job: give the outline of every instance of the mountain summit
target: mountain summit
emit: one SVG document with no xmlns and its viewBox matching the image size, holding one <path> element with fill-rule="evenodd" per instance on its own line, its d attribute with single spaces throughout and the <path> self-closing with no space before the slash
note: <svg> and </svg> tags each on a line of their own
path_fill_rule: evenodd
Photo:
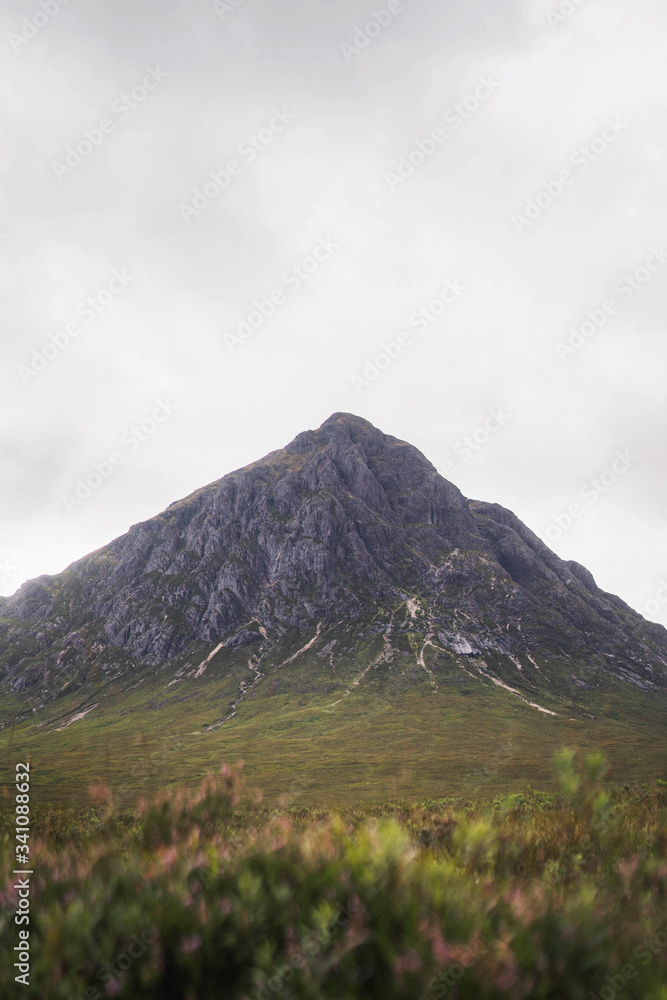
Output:
<svg viewBox="0 0 667 1000">
<path fill-rule="evenodd" d="M 361 417 L 336 412 L 317 430 L 303 432 L 284 448 L 190 495 L 55 577 L 42 577 L 23 586 L 14 597 L 0 600 L 0 614 L 23 623 L 41 623 L 37 660 L 49 662 L 69 631 L 94 627 L 95 638 L 106 646 L 162 661 L 185 651 L 193 642 L 225 639 L 252 616 L 268 629 L 353 618 L 412 599 L 428 605 L 435 626 L 452 630 L 475 649 L 494 648 L 507 654 L 543 652 L 609 657 L 607 668 L 648 687 L 667 662 L 667 631 L 646 622 L 619 599 L 598 589 L 590 573 L 576 563 L 562 561 L 509 511 L 496 504 L 468 501 L 415 447 L 383 433 Z M 1 626 L 8 639 L 9 624 Z"/>
<path fill-rule="evenodd" d="M 0 692 L 10 693 L 19 720 L 65 695 L 80 694 L 108 680 L 128 690 L 150 674 L 170 678 L 166 687 L 212 675 L 229 680 L 229 692 L 216 707 L 214 723 L 220 726 L 265 681 L 288 691 L 290 672 L 299 664 L 301 685 L 314 692 L 337 691 L 345 698 L 382 679 L 383 698 L 423 685 L 433 694 L 458 682 L 502 689 L 503 696 L 550 715 L 595 712 L 600 690 L 657 694 L 667 688 L 667 630 L 646 621 L 618 598 L 600 590 L 586 568 L 560 559 L 510 511 L 497 504 L 468 500 L 413 446 L 383 433 L 361 417 L 337 412 L 316 429 L 300 433 L 288 446 L 193 493 L 61 573 L 25 583 L 13 597 L 0 599 Z"/>
</svg>

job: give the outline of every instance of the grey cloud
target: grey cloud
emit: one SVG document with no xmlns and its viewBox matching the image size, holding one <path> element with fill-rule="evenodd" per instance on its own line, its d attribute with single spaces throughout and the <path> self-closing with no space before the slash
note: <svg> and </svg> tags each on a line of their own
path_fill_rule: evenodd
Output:
<svg viewBox="0 0 667 1000">
<path fill-rule="evenodd" d="M 0 583 L 7 593 L 28 576 L 57 569 L 196 487 L 264 454 L 338 410 L 352 410 L 419 446 L 437 466 L 492 405 L 505 403 L 513 421 L 451 476 L 466 493 L 507 504 L 538 532 L 617 447 L 636 447 L 643 463 L 553 547 L 587 564 L 603 585 L 640 606 L 667 568 L 662 516 L 666 480 L 664 461 L 664 279 L 661 272 L 571 358 L 560 360 L 554 347 L 667 232 L 662 183 L 667 155 L 667 124 L 663 113 L 665 10 L 653 0 L 602 5 L 591 0 L 555 28 L 545 18 L 559 3 L 414 1 L 348 62 L 340 47 L 385 4 L 243 1 L 221 20 L 212 3 L 70 2 L 16 54 L 6 38 L 34 9 L 13 0 L 3 7 L 0 36 L 5 46 L 0 79 L 10 97 L 3 115 L 4 152 L 0 153 L 0 285 L 4 299 L 2 343 L 3 489 L 7 512 L 0 528 L 0 552 L 14 550 L 20 524 L 32 540 L 15 574 Z M 84 509 L 68 518 L 60 499 L 69 482 L 102 456 L 160 393 L 172 393 L 181 410 Z M 381 377 L 357 394 L 349 381 L 454 274 L 470 285 L 454 312 L 432 324 Z M 119 267 L 136 274 L 136 281 L 26 385 L 17 372 Z M 342 247 L 232 355 L 222 337 L 276 288 L 286 289 L 284 274 L 330 234 Z M 51 165 L 107 115 L 115 130 L 59 182 Z M 240 162 L 239 174 L 187 224 L 178 209 L 232 158 Z M 574 173 L 573 182 L 519 235 L 511 221 L 566 166 Z M 238 152 L 243 139 L 266 128 L 276 108 L 288 108 L 296 119 L 250 163 Z M 627 130 L 584 170 L 571 163 L 577 149 L 595 138 L 610 115 L 628 122 Z M 386 177 L 441 125 L 447 140 L 392 192 Z M 471 95 L 481 75 L 496 74 L 498 92 L 454 126 L 442 116 Z M 110 109 L 156 65 L 170 75 L 124 118 Z"/>
</svg>

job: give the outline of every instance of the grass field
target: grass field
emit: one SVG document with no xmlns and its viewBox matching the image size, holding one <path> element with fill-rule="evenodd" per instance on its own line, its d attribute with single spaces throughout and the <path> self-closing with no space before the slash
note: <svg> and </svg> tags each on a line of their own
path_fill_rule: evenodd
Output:
<svg viewBox="0 0 667 1000">
<path fill-rule="evenodd" d="M 178 782 L 194 782 L 222 762 L 244 761 L 246 778 L 272 800 L 338 805 L 386 801 L 399 795 L 415 799 L 460 794 L 480 795 L 521 790 L 528 783 L 545 790 L 553 789 L 552 755 L 561 745 L 603 749 L 610 762 L 614 781 L 630 783 L 667 777 L 665 743 L 667 712 L 664 701 L 629 685 L 620 685 L 599 672 L 591 674 L 590 691 L 572 687 L 570 665 L 542 663 L 543 681 L 533 664 L 495 663 L 495 673 L 517 693 L 492 684 L 467 659 L 446 658 L 429 648 L 419 664 L 422 635 L 403 637 L 392 662 L 383 661 L 382 636 L 353 643 L 345 628 L 330 631 L 295 657 L 311 637 L 289 636 L 259 668 L 247 650 L 216 650 L 209 644 L 161 668 L 139 662 L 113 679 L 100 668 L 67 680 L 56 699 L 26 714 L 26 694 L 3 697 L 5 719 L 19 718 L 0 733 L 0 758 L 6 776 L 19 760 L 31 760 L 35 795 L 43 802 L 82 802 L 91 780 L 105 780 L 123 803 Z M 326 651 L 334 638 L 350 651 L 334 661 Z"/>
</svg>

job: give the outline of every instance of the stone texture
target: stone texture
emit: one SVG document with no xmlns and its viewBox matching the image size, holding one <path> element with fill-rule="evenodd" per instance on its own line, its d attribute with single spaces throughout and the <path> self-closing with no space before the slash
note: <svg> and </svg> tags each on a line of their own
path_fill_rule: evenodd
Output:
<svg viewBox="0 0 667 1000">
<path fill-rule="evenodd" d="M 667 663 L 667 631 L 647 622 L 617 598 L 601 591 L 588 571 L 575 562 L 563 562 L 511 512 L 496 504 L 467 500 L 415 447 L 382 433 L 365 420 L 349 414 L 334 414 L 317 430 L 304 432 L 286 447 L 190 495 L 54 577 L 45 576 L 24 585 L 13 597 L 0 599 L 0 666 L 18 688 L 28 683 L 26 669 L 39 656 L 50 666 L 69 634 L 95 626 L 100 647 L 115 647 L 131 656 L 163 661 L 187 650 L 195 640 L 243 645 L 258 640 L 257 632 L 242 630 L 253 620 L 274 633 L 312 627 L 313 622 L 353 618 L 418 597 L 454 652 L 469 655 L 484 650 L 541 652 L 582 658 L 591 653 L 620 659 L 626 672 L 640 681 L 655 679 Z"/>
</svg>

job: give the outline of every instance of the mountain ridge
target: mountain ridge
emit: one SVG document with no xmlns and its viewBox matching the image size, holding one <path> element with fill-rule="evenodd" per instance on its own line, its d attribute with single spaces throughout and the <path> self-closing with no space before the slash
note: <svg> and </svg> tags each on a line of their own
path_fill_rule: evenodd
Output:
<svg viewBox="0 0 667 1000">
<path fill-rule="evenodd" d="M 567 652 L 618 654 L 619 642 L 634 665 L 628 674 L 634 683 L 653 685 L 653 669 L 646 656 L 667 667 L 667 630 L 647 623 L 616 596 L 602 592 L 586 568 L 560 559 L 510 511 L 497 504 L 466 499 L 415 447 L 375 429 L 370 422 L 350 414 L 335 413 L 316 430 L 303 431 L 290 444 L 192 493 L 54 576 L 43 576 L 22 586 L 13 597 L 0 599 L 0 614 L 7 620 L 60 622 L 53 635 L 104 620 L 103 640 L 136 656 L 164 660 L 184 652 L 193 642 L 223 639 L 251 615 L 268 625 L 306 627 L 313 619 L 360 615 L 372 604 L 397 602 L 420 590 L 444 625 L 458 612 L 524 622 L 522 641 L 528 651 L 544 643 L 544 616 L 561 633 Z M 45 635 L 37 655 L 49 654 Z"/>
<path fill-rule="evenodd" d="M 187 780 L 209 768 L 211 758 L 247 761 L 252 778 L 278 796 L 305 782 L 323 801 L 384 793 L 401 785 L 420 795 L 488 782 L 523 782 L 551 774 L 548 753 L 573 740 L 584 748 L 604 744 L 619 773 L 631 779 L 664 772 L 663 736 L 667 725 L 667 631 L 644 620 L 618 597 L 603 592 L 585 567 L 559 558 L 515 514 L 498 504 L 466 499 L 417 449 L 351 414 L 335 413 L 320 428 L 303 432 L 286 446 L 188 495 L 56 575 L 39 577 L 0 602 L 0 743 L 38 764 L 43 798 L 63 795 L 63 766 L 69 795 L 81 795 L 90 780 L 101 777 L 129 796 L 154 781 Z"/>
</svg>

